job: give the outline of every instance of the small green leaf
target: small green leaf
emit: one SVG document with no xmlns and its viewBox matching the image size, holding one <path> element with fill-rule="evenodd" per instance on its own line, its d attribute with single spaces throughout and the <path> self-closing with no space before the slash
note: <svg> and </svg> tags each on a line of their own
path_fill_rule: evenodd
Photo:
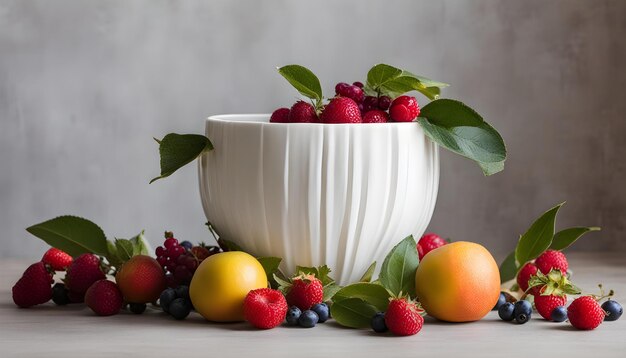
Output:
<svg viewBox="0 0 626 358">
<path fill-rule="evenodd" d="M 177 170 L 196 159 L 204 152 L 212 150 L 213 146 L 209 139 L 203 135 L 189 134 L 182 135 L 174 133 L 169 133 L 161 141 L 157 140 L 159 144 L 160 162 L 161 171 L 160 176 L 153 178 L 150 183 L 162 178 L 168 177 Z"/>
<path fill-rule="evenodd" d="M 118 268 L 124 263 L 119 259 L 118 255 L 117 248 L 114 242 L 108 240 L 106 241 L 107 247 L 107 254 L 105 255 L 109 264 L 114 267 L 118 267 Z"/>
<path fill-rule="evenodd" d="M 377 64 L 371 68 L 368 72 L 367 77 L 367 82 L 368 86 L 375 90 L 376 90 L 380 87 L 386 83 L 395 79 L 401 75 L 403 71 L 400 69 L 389 65 L 383 64 Z"/>
<path fill-rule="evenodd" d="M 312 267 L 296 266 L 296 274 L 304 273 L 305 274 L 312 274 L 321 281 L 323 286 L 325 286 L 333 283 L 336 281 L 328 275 L 331 271 L 327 265 L 316 267 Z"/>
<path fill-rule="evenodd" d="M 220 237 L 217 241 L 218 241 L 218 244 L 220 247 L 224 252 L 235 251 L 239 251 L 246 252 L 243 248 L 234 242 L 229 240 L 223 239 L 225 238 Z"/>
<path fill-rule="evenodd" d="M 515 256 L 518 264 L 521 267 L 527 262 L 537 257 L 547 249 L 550 247 L 554 235 L 556 215 L 561 207 L 564 203 L 561 203 L 542 214 L 519 239 L 515 252 Z"/>
<path fill-rule="evenodd" d="M 571 228 L 565 229 L 558 232 L 554 235 L 550 248 L 554 250 L 562 250 L 568 247 L 572 244 L 578 239 L 586 233 L 593 231 L 599 231 L 602 229 L 599 227 L 573 227 Z"/>
<path fill-rule="evenodd" d="M 354 328 L 365 328 L 370 326 L 372 317 L 378 312 L 376 308 L 363 300 L 359 298 L 350 298 L 343 300 L 334 302 L 331 308 L 331 314 L 337 323 L 343 326 Z"/>
<path fill-rule="evenodd" d="M 299 65 L 289 65 L 278 68 L 278 72 L 297 90 L 303 95 L 317 101 L 321 101 L 323 97 L 321 85 L 319 80 L 311 70 Z"/>
<path fill-rule="evenodd" d="M 359 282 L 370 282 L 375 271 L 377 264 L 375 260 L 368 268 L 359 280 Z"/>
<path fill-rule="evenodd" d="M 125 239 L 115 239 L 115 244 L 117 251 L 117 256 L 120 260 L 123 263 L 127 261 L 132 257 L 133 257 L 133 251 L 134 253 L 133 245 L 129 240 Z"/>
<path fill-rule="evenodd" d="M 358 298 L 363 300 L 374 307 L 379 311 L 386 312 L 389 302 L 390 294 L 383 286 L 378 284 L 360 282 L 362 283 L 357 283 L 346 286 L 337 292 L 334 299 L 337 301 L 341 301 L 350 298 Z"/>
<path fill-rule="evenodd" d="M 41 239 L 50 245 L 63 251 L 74 257 L 84 253 L 92 253 L 100 255 L 107 255 L 108 253 L 106 237 L 102 229 L 92 222 L 83 218 L 72 216 L 62 216 L 34 225 L 26 229 L 28 232 Z"/>
<path fill-rule="evenodd" d="M 416 242 L 412 236 L 408 236 L 395 246 L 386 257 L 382 265 L 379 278 L 382 285 L 394 295 L 399 295 L 401 292 L 413 295 L 415 290 L 415 272 L 418 266 L 419 262 L 418 254 L 416 248 Z"/>
<path fill-rule="evenodd" d="M 274 273 L 273 275 L 273 279 L 277 282 L 279 287 L 278 289 L 282 291 L 285 295 L 287 292 L 288 288 L 289 288 L 293 285 L 288 280 L 282 277 L 280 277 L 278 273 Z"/>
<path fill-rule="evenodd" d="M 262 265 L 267 277 L 268 283 L 274 281 L 274 276 L 277 272 L 282 259 L 277 257 L 259 257 L 257 259 Z"/>
<path fill-rule="evenodd" d="M 515 260 L 515 251 L 512 251 L 505 259 L 500 266 L 499 270 L 500 272 L 500 279 L 502 283 L 506 282 L 515 278 L 518 270 Z"/>
<path fill-rule="evenodd" d="M 422 77 L 411 74 L 410 72 L 404 71 L 400 76 L 387 82 L 380 86 L 383 92 L 387 93 L 393 97 L 395 97 L 414 90 L 421 93 L 431 100 L 437 99 L 441 92 L 441 87 L 444 87 L 448 85 L 440 82 L 432 81 Z M 429 81 L 429 83 L 435 83 L 440 84 L 440 87 L 428 87 L 421 79 Z"/>
<path fill-rule="evenodd" d="M 138 255 L 143 255 L 150 256 L 150 251 L 149 246 L 145 238 L 144 231 L 142 230 L 139 234 L 130 239 L 129 240 L 133 247 L 133 256 Z"/>
<path fill-rule="evenodd" d="M 323 302 L 327 302 L 333 299 L 337 292 L 341 290 L 342 286 L 337 285 L 333 283 L 323 287 Z"/>
</svg>

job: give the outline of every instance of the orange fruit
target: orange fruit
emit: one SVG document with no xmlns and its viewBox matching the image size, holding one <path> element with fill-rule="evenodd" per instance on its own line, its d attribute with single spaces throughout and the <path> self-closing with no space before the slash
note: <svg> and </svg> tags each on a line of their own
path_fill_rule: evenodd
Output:
<svg viewBox="0 0 626 358">
<path fill-rule="evenodd" d="M 422 306 L 428 314 L 443 321 L 458 322 L 476 321 L 484 317 L 495 305 L 500 295 L 500 278 L 498 266 L 490 252 L 481 245 L 476 243 L 460 241 L 448 244 L 434 250 L 424 257 L 417 268 L 415 278 L 416 294 Z"/>
<path fill-rule="evenodd" d="M 161 266 L 154 258 L 144 255 L 137 255 L 130 258 L 127 262 L 123 264 L 120 270 L 115 277 L 116 281 L 125 301 L 132 303 L 144 303 L 155 302 L 166 287 L 166 281 L 165 274 Z"/>
<path fill-rule="evenodd" d="M 267 276 L 262 266 L 257 259 L 246 253 L 238 251 L 231 251 L 213 255 L 204 260 L 198 267 L 193 276 L 189 289 L 190 298 L 196 311 L 209 321 L 225 322 L 244 321 L 243 308 L 243 303 L 246 296 L 251 290 L 267 287 Z"/>
</svg>

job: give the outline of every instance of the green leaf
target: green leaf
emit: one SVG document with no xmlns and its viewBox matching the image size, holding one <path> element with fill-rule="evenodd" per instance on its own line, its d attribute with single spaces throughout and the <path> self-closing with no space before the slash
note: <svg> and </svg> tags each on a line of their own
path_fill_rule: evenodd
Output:
<svg viewBox="0 0 626 358">
<path fill-rule="evenodd" d="M 297 90 L 303 95 L 317 101 L 321 101 L 323 97 L 321 85 L 319 80 L 311 70 L 299 65 L 289 65 L 278 68 L 278 72 Z"/>
<path fill-rule="evenodd" d="M 337 292 L 341 290 L 342 286 L 337 285 L 333 283 L 323 287 L 323 302 L 327 302 L 333 299 Z"/>
<path fill-rule="evenodd" d="M 359 280 L 361 282 L 370 282 L 375 271 L 377 264 L 375 260 L 368 268 L 366 271 Z"/>
<path fill-rule="evenodd" d="M 504 162 L 506 161 L 499 161 L 501 162 L 491 163 L 484 163 L 478 162 L 478 164 L 483 172 L 484 175 L 489 176 L 504 170 Z"/>
<path fill-rule="evenodd" d="M 408 236 L 395 246 L 386 257 L 382 265 L 379 278 L 382 285 L 394 295 L 398 295 L 402 292 L 414 295 L 415 279 L 415 272 L 418 266 L 419 262 L 418 254 L 416 248 L 416 242 L 412 236 Z"/>
<path fill-rule="evenodd" d="M 108 253 L 106 237 L 102 229 L 92 222 L 83 218 L 72 216 L 62 216 L 31 226 L 25 230 L 41 239 L 53 247 L 57 248 L 64 251 L 74 257 L 78 256 L 84 253 L 92 253 L 100 255 L 107 255 Z"/>
<path fill-rule="evenodd" d="M 578 239 L 586 233 L 593 231 L 599 231 L 602 229 L 599 227 L 573 227 L 571 228 L 565 229 L 558 232 L 554 235 L 550 248 L 554 250 L 562 250 L 568 247 L 572 244 Z"/>
<path fill-rule="evenodd" d="M 322 265 L 324 266 L 314 267 L 296 266 L 296 274 L 304 273 L 305 274 L 312 274 L 321 281 L 323 286 L 326 286 L 335 282 L 333 278 L 328 275 L 331 271 L 327 265 Z"/>
<path fill-rule="evenodd" d="M 119 267 L 124 263 L 119 259 L 118 255 L 117 248 L 114 242 L 108 240 L 106 241 L 107 247 L 107 254 L 105 255 L 109 264 L 114 267 Z"/>
<path fill-rule="evenodd" d="M 444 128 L 465 127 L 473 127 L 480 126 L 484 121 L 482 117 L 474 110 L 465 104 L 459 101 L 450 99 L 440 99 L 431 102 L 424 106 L 420 112 L 421 116 L 427 118 L 430 123 Z"/>
<path fill-rule="evenodd" d="M 222 250 L 226 252 L 233 251 L 239 251 L 246 252 L 243 248 L 234 242 L 229 240 L 223 239 L 221 236 L 218 240 L 218 244 Z"/>
<path fill-rule="evenodd" d="M 505 259 L 500 266 L 499 270 L 500 274 L 501 283 L 506 282 L 515 278 L 518 270 L 515 259 L 515 251 L 512 251 Z"/>
<path fill-rule="evenodd" d="M 150 256 L 150 251 L 149 246 L 145 238 L 144 231 L 142 230 L 139 234 L 130 239 L 129 240 L 129 241 L 132 245 L 133 249 L 133 256 L 139 255 L 143 255 Z"/>
<path fill-rule="evenodd" d="M 277 272 L 282 259 L 277 257 L 260 257 L 256 259 L 261 263 L 261 264 L 266 274 L 268 282 L 274 281 L 274 276 Z"/>
<path fill-rule="evenodd" d="M 278 285 L 278 289 L 285 294 L 286 294 L 288 290 L 292 285 L 288 280 L 283 278 L 278 275 L 278 273 L 274 273 L 273 276 L 274 281 L 276 281 Z"/>
<path fill-rule="evenodd" d="M 368 86 L 375 90 L 386 83 L 393 80 L 397 78 L 402 74 L 402 70 L 392 66 L 384 64 L 377 64 L 371 68 L 368 72 L 367 77 L 367 82 Z"/>
<path fill-rule="evenodd" d="M 363 300 L 359 298 L 350 298 L 343 300 L 334 302 L 331 308 L 331 314 L 337 323 L 343 326 L 354 328 L 366 328 L 370 326 L 372 317 L 378 312 L 376 308 Z"/>
<path fill-rule="evenodd" d="M 167 134 L 161 141 L 154 139 L 159 143 L 160 163 L 161 171 L 160 176 L 154 178 L 149 182 L 151 183 L 159 179 L 167 177 L 182 167 L 198 158 L 203 153 L 212 150 L 213 146 L 209 139 L 203 135 L 189 134 L 182 135 L 174 133 Z"/>
<path fill-rule="evenodd" d="M 547 249 L 550 247 L 554 235 L 556 215 L 561 207 L 564 203 L 561 203 L 542 214 L 519 239 L 515 252 L 516 260 L 520 267 L 524 265 L 527 262 L 537 257 Z"/>
<path fill-rule="evenodd" d="M 382 286 L 378 284 L 361 282 L 349 285 L 344 287 L 336 293 L 334 300 L 337 301 L 341 301 L 350 298 L 358 298 L 363 300 L 374 307 L 379 311 L 386 311 L 389 303 L 390 293 Z"/>
<path fill-rule="evenodd" d="M 132 257 L 133 257 L 134 250 L 133 245 L 129 240 L 125 239 L 115 239 L 115 244 L 117 251 L 117 256 L 120 260 L 123 263 L 127 261 Z"/>
</svg>

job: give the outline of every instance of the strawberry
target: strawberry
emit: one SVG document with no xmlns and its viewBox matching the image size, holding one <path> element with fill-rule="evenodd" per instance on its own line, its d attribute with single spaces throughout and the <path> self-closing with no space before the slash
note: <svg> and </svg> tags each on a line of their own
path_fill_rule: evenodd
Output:
<svg viewBox="0 0 626 358">
<path fill-rule="evenodd" d="M 362 121 L 360 110 L 357 104 L 353 99 L 346 97 L 335 97 L 326 105 L 320 116 L 321 123 L 361 123 Z"/>
<path fill-rule="evenodd" d="M 399 122 L 410 122 L 414 120 L 420 113 L 420 109 L 417 101 L 415 97 L 407 96 L 400 96 L 393 100 L 389 109 L 390 117 L 392 121 Z"/>
<path fill-rule="evenodd" d="M 51 248 L 46 251 L 41 260 L 44 264 L 49 265 L 53 270 L 58 271 L 65 271 L 71 264 L 73 259 L 70 255 L 59 249 L 55 248 Z"/>
<path fill-rule="evenodd" d="M 102 279 L 93 283 L 87 290 L 85 294 L 85 301 L 89 308 L 91 308 L 97 315 L 104 316 L 116 315 L 121 310 L 123 303 L 123 299 L 122 294 L 117 285 L 113 282 L 106 279 Z"/>
<path fill-rule="evenodd" d="M 420 331 L 423 325 L 423 318 L 420 314 L 422 311 L 415 302 L 405 297 L 391 299 L 387 310 L 384 316 L 385 323 L 388 329 L 395 335 L 404 336 L 414 335 Z"/>
<path fill-rule="evenodd" d="M 429 252 L 439 247 L 446 245 L 447 243 L 446 241 L 436 234 L 432 233 L 428 233 L 423 235 L 420 239 L 417 244 L 417 249 L 420 262 L 424 256 Z"/>
<path fill-rule="evenodd" d="M 211 252 L 206 247 L 200 246 L 196 246 L 192 247 L 191 252 L 196 259 L 200 262 L 201 262 L 208 257 L 211 256 Z"/>
<path fill-rule="evenodd" d="M 535 264 L 542 273 L 547 274 L 553 269 L 560 270 L 564 274 L 568 271 L 568 262 L 565 256 L 561 251 L 552 250 L 548 250 L 543 253 L 535 260 Z"/>
<path fill-rule="evenodd" d="M 567 315 L 570 322 L 575 328 L 582 330 L 592 330 L 598 327 L 602 322 L 606 314 L 597 301 L 591 296 L 583 296 L 574 300 L 567 309 Z"/>
<path fill-rule="evenodd" d="M 531 288 L 531 291 L 535 291 L 534 299 L 535 307 L 541 316 L 547 320 L 552 320 L 552 312 L 556 307 L 563 306 L 567 303 L 567 298 L 566 294 L 580 294 L 580 289 L 571 283 L 567 277 L 560 270 L 551 270 L 546 276 L 540 271 L 531 277 L 528 283 Z"/>
<path fill-rule="evenodd" d="M 291 108 L 288 117 L 288 122 L 295 123 L 309 123 L 318 122 L 317 115 L 315 109 L 311 104 L 304 101 L 297 101 Z"/>
<path fill-rule="evenodd" d="M 67 271 L 66 278 L 66 285 L 69 291 L 69 296 L 72 302 L 81 302 L 87 290 L 93 283 L 106 277 L 100 266 L 100 260 L 98 256 L 89 253 L 85 253 L 75 259 Z"/>
<path fill-rule="evenodd" d="M 544 319 L 552 321 L 551 315 L 553 310 L 557 307 L 566 305 L 567 299 L 566 295 L 536 295 L 534 298 L 535 307 L 539 313 Z"/>
<path fill-rule="evenodd" d="M 14 303 L 18 306 L 23 308 L 27 308 L 35 305 L 42 304 L 48 301 L 52 298 L 52 291 L 51 284 L 53 283 L 52 274 L 47 269 L 43 262 L 38 262 L 29 266 L 25 271 L 21 277 L 12 288 L 12 295 Z"/>
<path fill-rule="evenodd" d="M 288 108 L 280 108 L 275 110 L 272 114 L 270 118 L 270 122 L 275 123 L 287 123 L 290 111 L 290 109 Z"/>
<path fill-rule="evenodd" d="M 528 283 L 531 277 L 532 276 L 537 274 L 538 268 L 531 262 L 527 263 L 521 268 L 516 277 L 517 283 L 520 289 L 525 292 L 528 288 Z M 530 293 L 532 294 L 536 293 L 536 290 Z"/>
<path fill-rule="evenodd" d="M 284 296 L 280 291 L 269 288 L 261 288 L 249 292 L 245 297 L 243 305 L 245 319 L 257 328 L 264 329 L 269 329 L 278 326 L 285 319 L 288 307 Z"/>
<path fill-rule="evenodd" d="M 302 274 L 292 279 L 291 287 L 288 290 L 286 297 L 289 306 L 296 306 L 302 310 L 302 311 L 310 309 L 314 305 L 323 302 L 323 286 L 321 281 L 312 274 Z"/>
<path fill-rule="evenodd" d="M 387 113 L 385 111 L 379 110 L 371 110 L 367 112 L 366 112 L 362 120 L 363 123 L 384 123 L 389 121 L 389 117 Z"/>
</svg>

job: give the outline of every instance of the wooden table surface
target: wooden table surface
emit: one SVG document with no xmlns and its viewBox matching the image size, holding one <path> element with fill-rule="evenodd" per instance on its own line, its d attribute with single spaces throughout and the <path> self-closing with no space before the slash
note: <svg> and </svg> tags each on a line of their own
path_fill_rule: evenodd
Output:
<svg viewBox="0 0 626 358">
<path fill-rule="evenodd" d="M 626 357 L 626 316 L 615 322 L 605 322 L 594 331 L 577 331 L 567 323 L 551 323 L 544 320 L 535 312 L 532 320 L 523 326 L 501 321 L 493 311 L 480 322 L 457 324 L 440 322 L 428 317 L 421 332 L 412 337 L 395 337 L 376 334 L 369 330 L 344 329 L 331 321 L 311 329 L 284 327 L 263 331 L 251 329 L 246 323 L 226 324 L 209 323 L 193 312 L 185 321 L 176 321 L 153 308 L 141 316 L 126 312 L 110 317 L 97 317 L 85 305 L 56 306 L 50 303 L 27 309 L 18 309 L 11 300 L 11 287 L 29 263 L 24 260 L 0 260 L 0 357 L 120 357 L 129 353 L 134 357 L 264 357 L 311 357 L 315 356 L 390 357 L 400 356 L 449 357 L 545 357 L 549 355 L 556 357 Z M 599 282 L 616 291 L 615 299 L 626 305 L 626 255 L 618 253 L 578 253 L 569 255 L 570 266 L 574 273 L 572 279 L 586 292 L 596 293 Z"/>
</svg>

